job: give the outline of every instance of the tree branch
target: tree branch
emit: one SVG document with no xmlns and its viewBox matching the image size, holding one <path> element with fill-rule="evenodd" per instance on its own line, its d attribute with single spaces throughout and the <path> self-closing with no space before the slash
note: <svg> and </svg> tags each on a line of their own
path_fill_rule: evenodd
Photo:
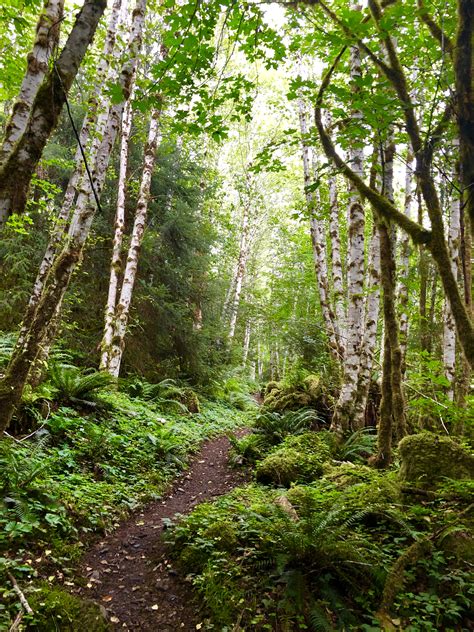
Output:
<svg viewBox="0 0 474 632">
<path fill-rule="evenodd" d="M 435 21 L 429 13 L 425 5 L 423 0 L 418 0 L 418 6 L 421 20 L 423 21 L 428 28 L 431 34 L 441 45 L 442 51 L 447 51 L 452 57 L 454 50 L 453 43 L 440 26 Z"/>
</svg>

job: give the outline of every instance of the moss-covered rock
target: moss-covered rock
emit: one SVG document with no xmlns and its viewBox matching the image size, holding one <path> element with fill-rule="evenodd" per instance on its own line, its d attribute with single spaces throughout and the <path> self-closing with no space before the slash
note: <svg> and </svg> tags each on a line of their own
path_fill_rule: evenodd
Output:
<svg viewBox="0 0 474 632">
<path fill-rule="evenodd" d="M 307 376 L 303 381 L 297 384 L 286 385 L 280 382 L 270 382 L 266 385 L 264 393 L 263 408 L 271 412 L 282 412 L 301 409 L 301 408 L 310 407 L 318 411 L 318 416 L 322 419 L 329 419 L 330 417 L 332 396 L 328 387 L 324 385 L 319 375 L 312 375 Z"/>
<path fill-rule="evenodd" d="M 314 432 L 310 432 L 300 435 L 287 437 L 279 447 L 275 449 L 264 459 L 256 465 L 256 478 L 260 483 L 283 485 L 287 487 L 294 482 L 308 482 L 320 477 L 323 473 L 323 466 L 330 458 L 330 450 L 327 444 Z"/>
<path fill-rule="evenodd" d="M 415 482 L 427 486 L 431 486 L 446 478 L 455 479 L 469 479 L 474 477 L 474 455 L 470 454 L 466 449 L 448 437 L 440 437 L 432 433 L 425 432 L 419 434 L 407 436 L 399 443 L 399 451 L 401 459 L 401 464 L 399 476 L 402 481 Z"/>
<path fill-rule="evenodd" d="M 275 381 L 271 381 L 266 384 L 264 392 L 266 396 L 267 395 L 271 393 L 272 391 L 277 390 L 281 390 L 283 385 L 279 382 Z"/>
<path fill-rule="evenodd" d="M 111 629 L 100 607 L 91 601 L 83 599 L 71 594 L 59 587 L 53 587 L 43 582 L 36 591 L 28 595 L 28 600 L 35 614 L 33 622 L 29 624 L 28 629 L 37 632 L 51 632 L 51 630 L 60 630 L 64 632 L 75 632 L 82 630 L 89 632 L 106 632 Z"/>
<path fill-rule="evenodd" d="M 200 404 L 198 396 L 195 391 L 190 388 L 183 388 L 176 394 L 171 397 L 179 402 L 191 413 L 200 413 Z"/>
</svg>

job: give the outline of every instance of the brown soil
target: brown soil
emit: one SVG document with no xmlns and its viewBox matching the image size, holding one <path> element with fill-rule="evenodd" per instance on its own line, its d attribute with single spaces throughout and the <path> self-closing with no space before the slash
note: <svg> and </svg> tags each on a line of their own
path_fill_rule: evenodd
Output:
<svg viewBox="0 0 474 632">
<path fill-rule="evenodd" d="M 85 556 L 81 570 L 82 575 L 87 579 L 87 587 L 81 589 L 82 595 L 99 603 L 105 609 L 108 619 L 116 630 L 161 632 L 188 631 L 199 629 L 201 618 L 196 597 L 189 582 L 182 576 L 169 559 L 166 546 L 162 541 L 163 519 L 172 518 L 178 513 L 184 514 L 190 511 L 199 503 L 226 493 L 246 480 L 245 474 L 228 468 L 229 440 L 222 436 L 206 443 L 199 454 L 193 458 L 189 469 L 176 480 L 168 494 L 161 500 L 148 505 L 121 525 L 114 533 L 97 543 Z"/>
</svg>

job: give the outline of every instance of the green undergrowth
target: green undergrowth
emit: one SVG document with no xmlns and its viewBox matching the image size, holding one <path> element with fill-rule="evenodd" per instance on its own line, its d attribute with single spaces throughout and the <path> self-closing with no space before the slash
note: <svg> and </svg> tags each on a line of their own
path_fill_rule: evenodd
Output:
<svg viewBox="0 0 474 632">
<path fill-rule="evenodd" d="M 188 516 L 181 519 L 167 532 L 172 552 L 203 598 L 207 614 L 206 629 L 233 630 L 236 621 L 242 630 L 359 630 L 367 632 L 379 630 L 435 631 L 468 629 L 469 607 L 473 596 L 471 555 L 473 550 L 470 532 L 473 522 L 468 510 L 469 483 L 451 483 L 441 487 L 436 497 L 417 497 L 402 491 L 396 471 L 381 473 L 364 466 L 347 464 L 330 466 L 323 477 L 309 484 L 293 486 L 288 490 L 253 484 L 237 489 L 213 502 L 200 505 Z"/>
<path fill-rule="evenodd" d="M 439 479 L 436 491 L 402 477 L 397 464 L 383 473 L 365 465 L 375 448 L 375 435 L 371 429 L 362 430 L 345 437 L 338 443 L 330 432 L 311 430 L 318 423 L 313 411 L 308 410 L 280 413 L 264 411 L 257 414 L 252 432 L 240 439 L 233 437 L 233 462 L 253 467 L 256 483 L 237 489 L 214 502 L 200 505 L 188 516 L 178 519 L 167 533 L 172 553 L 203 598 L 206 629 L 213 630 L 242 630 L 272 630 L 284 632 L 295 630 L 357 630 L 368 632 L 380 630 L 433 631 L 464 631 L 470 619 L 469 607 L 474 595 L 472 571 L 474 553 L 471 481 Z M 425 439 L 436 446 L 442 441 L 432 434 Z"/>
<path fill-rule="evenodd" d="M 0 585 L 6 586 L 0 593 L 6 605 L 0 605 L 0 629 L 10 625 L 18 607 L 17 599 L 7 575 L 10 571 L 27 592 L 38 577 L 49 577 L 49 583 L 63 582 L 73 575 L 73 567 L 83 548 L 83 542 L 95 534 L 103 534 L 114 528 L 123 517 L 145 501 L 158 498 L 171 478 L 186 466 L 189 456 L 198 449 L 203 440 L 231 430 L 246 423 L 246 414 L 228 405 L 217 402 L 201 402 L 199 413 L 190 414 L 177 407 L 166 413 L 152 400 L 147 401 L 119 392 L 101 391 L 99 408 L 51 406 L 50 414 L 34 436 L 23 441 L 6 438 L 0 442 Z"/>
</svg>

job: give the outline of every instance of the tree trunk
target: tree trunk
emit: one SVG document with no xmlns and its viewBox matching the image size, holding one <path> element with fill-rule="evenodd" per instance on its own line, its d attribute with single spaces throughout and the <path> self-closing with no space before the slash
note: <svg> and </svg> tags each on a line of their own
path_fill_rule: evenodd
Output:
<svg viewBox="0 0 474 632">
<path fill-rule="evenodd" d="M 123 113 L 121 132 L 120 162 L 116 211 L 114 229 L 114 235 L 107 300 L 105 312 L 105 321 L 103 338 L 101 344 L 101 351 L 100 368 L 106 370 L 109 365 L 109 354 L 111 350 L 116 314 L 117 295 L 119 286 L 119 277 L 122 270 L 122 246 L 125 227 L 125 208 L 128 162 L 129 146 L 132 123 L 132 113 L 130 99 L 126 104 Z"/>
<path fill-rule="evenodd" d="M 364 336 L 361 347 L 358 383 L 354 409 L 353 424 L 354 428 L 363 428 L 365 423 L 365 414 L 373 367 L 373 360 L 377 344 L 377 328 L 379 316 L 380 298 L 380 237 L 378 228 L 375 222 L 374 223 L 370 252 L 370 257 L 368 275 L 366 309 L 364 331 Z"/>
<path fill-rule="evenodd" d="M 408 281 L 410 269 L 410 258 L 411 250 L 410 239 L 407 233 L 402 232 L 400 239 L 400 255 L 399 278 L 398 292 L 400 311 L 400 345 L 402 353 L 402 370 L 404 376 L 406 367 L 406 356 L 408 332 L 409 320 L 408 310 L 409 304 Z M 413 156 L 409 147 L 407 153 L 405 171 L 405 188 L 404 211 L 405 215 L 411 219 L 414 199 L 413 181 L 414 163 Z"/>
<path fill-rule="evenodd" d="M 150 194 L 151 179 L 155 162 L 159 130 L 159 111 L 154 111 L 151 118 L 147 142 L 144 153 L 143 171 L 131 240 L 126 263 L 119 300 L 115 309 L 115 318 L 112 339 L 108 355 L 109 359 L 106 369 L 114 376 L 118 378 L 125 342 L 125 337 L 133 291 L 137 272 L 139 255 L 144 234 Z"/>
<path fill-rule="evenodd" d="M 298 102 L 302 153 L 305 196 L 310 217 L 310 232 L 316 277 L 322 314 L 326 324 L 330 350 L 336 361 L 342 356 L 342 352 L 335 318 L 330 305 L 328 281 L 327 261 L 325 251 L 325 243 L 324 230 L 317 216 L 317 209 L 318 195 L 309 188 L 314 184 L 311 169 L 309 148 L 307 142 L 307 122 L 303 99 L 299 97 Z"/>
<path fill-rule="evenodd" d="M 238 259 L 235 277 L 232 282 L 234 289 L 233 299 L 230 305 L 230 313 L 228 339 L 230 343 L 234 338 L 240 301 L 249 253 L 250 214 L 250 208 L 248 203 L 244 203 L 241 228 L 241 236 Z"/>
<path fill-rule="evenodd" d="M 465 209 L 470 221 L 471 232 L 474 236 L 474 12 L 472 0 L 457 0 L 458 13 L 458 27 L 454 51 L 454 62 L 456 93 L 457 98 L 456 109 L 460 147 L 460 169 L 462 189 L 461 195 Z"/>
<path fill-rule="evenodd" d="M 86 0 L 80 12 L 58 59 L 38 90 L 32 104 L 28 121 L 23 132 L 0 167 L 0 217 L 6 218 L 13 213 L 22 213 L 25 209 L 30 182 L 48 140 L 57 123 L 68 93 L 94 35 L 100 19 L 106 7 L 106 0 Z"/>
<path fill-rule="evenodd" d="M 346 318 L 344 302 L 344 290 L 343 273 L 341 253 L 340 225 L 338 195 L 336 175 L 332 173 L 328 176 L 329 198 L 329 230 L 331 246 L 331 261 L 334 311 L 340 340 L 340 352 L 344 354 L 344 348 L 346 340 Z M 329 129 L 333 124 L 330 113 L 326 112 L 326 123 Z"/>
<path fill-rule="evenodd" d="M 444 312 L 443 351 L 443 359 L 445 375 L 450 385 L 447 390 L 447 396 L 452 402 L 454 399 L 454 390 L 456 359 L 456 335 L 455 324 L 449 302 L 445 299 Z M 457 279 L 458 273 L 458 266 L 461 228 L 460 223 L 460 200 L 456 185 L 458 181 L 458 169 L 455 169 L 454 178 L 454 184 L 452 188 L 451 212 L 448 236 L 448 245 L 451 262 L 451 269 L 453 274 Z M 457 154 L 459 143 L 455 142 L 453 148 L 455 155 Z"/>
<path fill-rule="evenodd" d="M 64 0 L 46 0 L 44 8 L 39 18 L 36 28 L 36 37 L 32 51 L 28 54 L 26 72 L 21 85 L 20 91 L 5 129 L 5 135 L 0 152 L 0 167 L 4 164 L 14 149 L 15 145 L 20 139 L 26 128 L 33 103 L 39 89 L 48 71 L 49 58 L 57 46 L 59 38 L 60 24 L 63 16 Z M 7 218 L 0 217 L 1 224 Z"/>
<path fill-rule="evenodd" d="M 249 353 L 250 346 L 251 328 L 251 324 L 250 320 L 247 320 L 245 328 L 244 342 L 243 347 L 243 352 L 242 363 L 244 367 L 246 366 Z"/>
<path fill-rule="evenodd" d="M 115 0 L 112 9 L 108 25 L 107 33 L 101 57 L 98 63 L 96 81 L 89 99 L 89 106 L 82 127 L 80 135 L 80 145 L 86 149 L 88 163 L 95 173 L 95 168 L 100 141 L 104 136 L 110 110 L 110 102 L 103 105 L 99 113 L 99 105 L 104 84 L 112 79 L 110 63 L 114 49 L 116 58 L 120 49 L 115 46 L 118 22 L 122 3 L 126 5 L 126 0 Z M 76 197 L 83 173 L 83 159 L 81 150 L 77 147 L 75 161 L 75 167 L 70 177 L 60 212 L 56 220 L 51 237 L 37 275 L 22 324 L 17 344 L 21 345 L 34 317 L 46 279 L 63 240 L 67 235 L 68 223 L 71 209 Z M 49 345 L 45 342 L 43 346 L 46 350 Z M 52 329 L 51 338 L 55 337 Z M 90 149 L 85 148 L 89 142 Z"/>
<path fill-rule="evenodd" d="M 21 345 L 17 344 L 4 376 L 0 384 L 0 433 L 6 430 L 20 401 L 30 368 L 36 358 L 68 287 L 73 273 L 81 258 L 83 249 L 90 230 L 95 211 L 95 202 L 89 180 L 85 180 L 79 193 L 74 216 L 69 229 L 68 238 L 61 252 L 56 258 L 48 276 L 37 308 L 28 331 Z M 129 98 L 131 85 L 137 64 L 141 46 L 146 0 L 137 0 L 133 15 L 133 22 L 129 44 L 129 57 L 122 69 L 120 80 L 125 99 Z M 95 171 L 96 192 L 99 197 L 103 185 L 109 160 L 114 144 L 124 105 L 123 101 L 112 106 L 106 131 L 98 152 Z"/>
<path fill-rule="evenodd" d="M 358 381 L 360 345 L 363 338 L 363 316 L 364 302 L 363 298 L 364 284 L 364 233 L 365 221 L 364 210 L 360 196 L 354 184 L 350 183 L 348 216 L 349 222 L 348 270 L 347 274 L 348 298 L 347 339 L 345 349 L 343 381 L 330 429 L 340 434 L 350 428 L 353 417 Z M 351 49 L 351 79 L 355 94 L 359 90 L 357 83 L 361 76 L 361 57 L 359 47 L 354 45 Z M 363 173 L 363 147 L 354 142 L 350 150 L 350 163 L 355 174 L 362 179 Z M 360 121 L 362 114 L 358 111 L 353 111 L 352 119 L 356 125 Z"/>
</svg>

